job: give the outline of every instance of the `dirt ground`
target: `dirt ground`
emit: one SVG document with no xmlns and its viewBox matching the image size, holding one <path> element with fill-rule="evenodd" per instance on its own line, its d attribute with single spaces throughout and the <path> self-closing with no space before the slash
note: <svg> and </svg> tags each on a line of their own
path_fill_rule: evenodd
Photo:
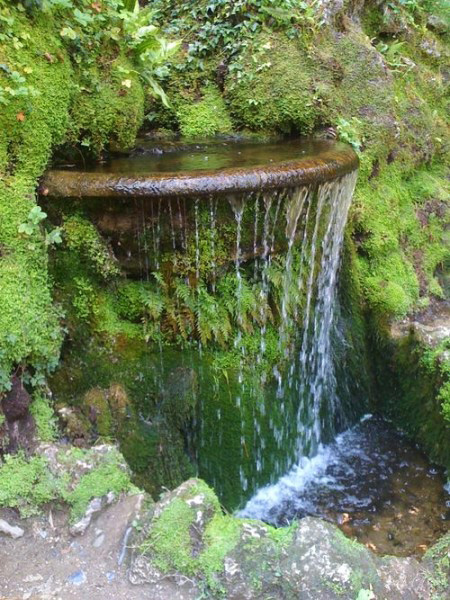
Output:
<svg viewBox="0 0 450 600">
<path fill-rule="evenodd" d="M 193 600 L 202 596 L 190 581 L 176 583 L 169 578 L 157 584 L 132 585 L 128 580 L 127 569 L 130 553 L 129 538 L 130 526 L 139 508 L 139 496 L 129 496 L 106 508 L 95 518 L 82 536 L 71 536 L 67 523 L 68 518 L 66 512 L 49 510 L 43 516 L 24 520 L 19 519 L 15 511 L 0 509 L 0 518 L 25 530 L 24 536 L 15 540 L 0 533 L 0 600 L 48 600 L 52 599 L 107 600 L 135 600 L 145 598 L 156 600 Z"/>
</svg>

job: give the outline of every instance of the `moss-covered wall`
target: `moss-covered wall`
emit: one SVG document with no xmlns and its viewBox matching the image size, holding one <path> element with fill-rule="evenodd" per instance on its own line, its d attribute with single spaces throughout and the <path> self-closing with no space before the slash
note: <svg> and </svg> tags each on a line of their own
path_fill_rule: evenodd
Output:
<svg viewBox="0 0 450 600">
<path fill-rule="evenodd" d="M 37 10 L 27 13 L 21 4 L 0 3 L 0 106 L 0 306 L 0 390 L 8 386 L 12 369 L 26 370 L 33 384 L 40 383 L 46 370 L 57 365 L 62 337 L 59 309 L 53 304 L 47 268 L 47 257 L 51 244 L 59 236 L 41 225 L 46 216 L 36 206 L 35 191 L 37 180 L 45 168 L 55 147 L 66 141 L 74 147 L 81 141 L 85 149 L 98 154 L 112 142 L 121 148 L 131 146 L 143 118 L 144 92 L 120 41 L 98 42 L 102 21 L 92 26 L 92 44 L 82 38 L 77 54 L 73 52 L 72 39 L 64 37 L 65 16 L 56 9 L 52 12 Z M 122 85 L 125 71 L 128 78 L 127 86 Z"/>
</svg>

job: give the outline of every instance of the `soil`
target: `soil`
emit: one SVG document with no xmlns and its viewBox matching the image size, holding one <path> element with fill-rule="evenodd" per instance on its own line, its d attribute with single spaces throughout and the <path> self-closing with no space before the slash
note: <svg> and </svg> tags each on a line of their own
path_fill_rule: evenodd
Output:
<svg viewBox="0 0 450 600">
<path fill-rule="evenodd" d="M 74 537 L 69 532 L 67 511 L 48 509 L 44 516 L 21 520 L 13 510 L 0 509 L 0 517 L 12 525 L 17 525 L 26 531 L 24 536 L 16 540 L 0 534 L 0 600 L 48 600 L 52 599 L 109 600 L 136 600 L 144 598 L 155 600 L 192 600 L 200 595 L 189 580 L 174 581 L 168 578 L 154 585 L 136 586 L 130 583 L 127 576 L 128 562 L 131 548 L 127 547 L 126 534 L 139 508 L 141 496 L 129 496 L 104 509 L 91 524 L 83 535 Z"/>
</svg>

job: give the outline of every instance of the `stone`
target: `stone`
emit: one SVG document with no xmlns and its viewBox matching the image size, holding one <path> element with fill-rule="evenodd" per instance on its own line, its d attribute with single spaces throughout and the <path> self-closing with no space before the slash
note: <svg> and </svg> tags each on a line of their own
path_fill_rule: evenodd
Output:
<svg viewBox="0 0 450 600">
<path fill-rule="evenodd" d="M 70 528 L 70 533 L 73 535 L 83 535 L 86 530 L 90 524 L 92 519 L 93 515 L 101 510 L 103 506 L 103 502 L 102 498 L 95 498 L 90 501 L 88 506 L 83 517 L 73 525 Z"/>
<path fill-rule="evenodd" d="M 102 533 L 96 537 L 93 543 L 94 548 L 98 548 L 102 546 L 105 540 L 105 535 L 106 534 Z"/>
<path fill-rule="evenodd" d="M 85 572 L 81 570 L 79 570 L 70 575 L 67 579 L 68 582 L 73 585 L 78 586 L 82 585 L 83 584 L 87 581 L 87 578 Z"/>
<path fill-rule="evenodd" d="M 214 499 L 214 495 L 201 481 L 191 479 L 164 497 L 144 520 L 141 532 L 131 545 L 138 549 L 145 538 L 139 539 L 139 535 L 148 536 L 160 518 L 170 523 L 172 506 L 174 520 L 181 509 L 180 500 L 192 510 L 192 525 L 186 524 L 190 537 L 190 556 L 194 562 L 185 574 L 176 570 L 165 548 L 163 557 L 159 556 L 157 547 L 148 537 L 149 551 L 143 555 L 139 550 L 133 553 L 128 573 L 129 581 L 134 585 L 148 584 L 156 586 L 169 577 L 176 582 L 188 578 L 197 586 L 207 576 L 207 581 L 222 591 L 227 600 L 299 598 L 303 600 L 328 600 L 366 598 L 382 598 L 386 600 L 420 600 L 432 597 L 431 573 L 417 559 L 375 555 L 368 547 L 346 537 L 335 525 L 312 517 L 306 517 L 294 524 L 281 539 L 277 531 L 261 522 L 244 520 L 221 514 L 220 505 Z M 207 557 L 219 555 L 224 547 L 221 565 L 215 561 L 213 568 Z M 171 538 L 175 557 L 179 549 L 176 545 L 186 538 L 175 536 Z M 206 522 L 197 528 L 196 518 L 199 512 L 207 516 Z M 223 533 L 228 530 L 233 532 L 227 540 Z M 206 528 L 213 519 L 215 524 L 212 530 Z M 161 564 L 167 564 L 167 571 L 161 568 Z M 192 570 L 198 574 L 192 576 Z"/>
<path fill-rule="evenodd" d="M 22 537 L 24 534 L 24 530 L 18 526 L 14 526 L 10 525 L 6 520 L 0 519 L 0 533 L 2 533 L 11 537 L 15 539 Z"/>
<path fill-rule="evenodd" d="M 14 375 L 11 380 L 11 390 L 1 399 L 1 407 L 7 421 L 12 422 L 24 418 L 28 413 L 28 409 L 31 402 L 31 397 L 25 388 L 20 378 L 16 375 Z"/>
</svg>

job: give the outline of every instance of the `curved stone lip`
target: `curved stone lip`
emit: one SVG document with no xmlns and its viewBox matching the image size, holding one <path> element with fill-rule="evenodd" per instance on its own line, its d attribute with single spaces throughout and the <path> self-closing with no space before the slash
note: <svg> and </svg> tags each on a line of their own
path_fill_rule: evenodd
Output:
<svg viewBox="0 0 450 600">
<path fill-rule="evenodd" d="M 166 173 L 132 174 L 55 170 L 48 171 L 41 182 L 40 193 L 52 197 L 75 198 L 116 198 L 137 197 L 146 198 L 207 196 L 218 194 L 229 194 L 300 186 L 333 180 L 357 169 L 359 165 L 358 156 L 351 147 L 344 144 L 337 144 L 335 148 L 325 150 L 314 156 L 248 168 L 219 169 L 215 171 L 197 171 L 190 173 Z"/>
</svg>

